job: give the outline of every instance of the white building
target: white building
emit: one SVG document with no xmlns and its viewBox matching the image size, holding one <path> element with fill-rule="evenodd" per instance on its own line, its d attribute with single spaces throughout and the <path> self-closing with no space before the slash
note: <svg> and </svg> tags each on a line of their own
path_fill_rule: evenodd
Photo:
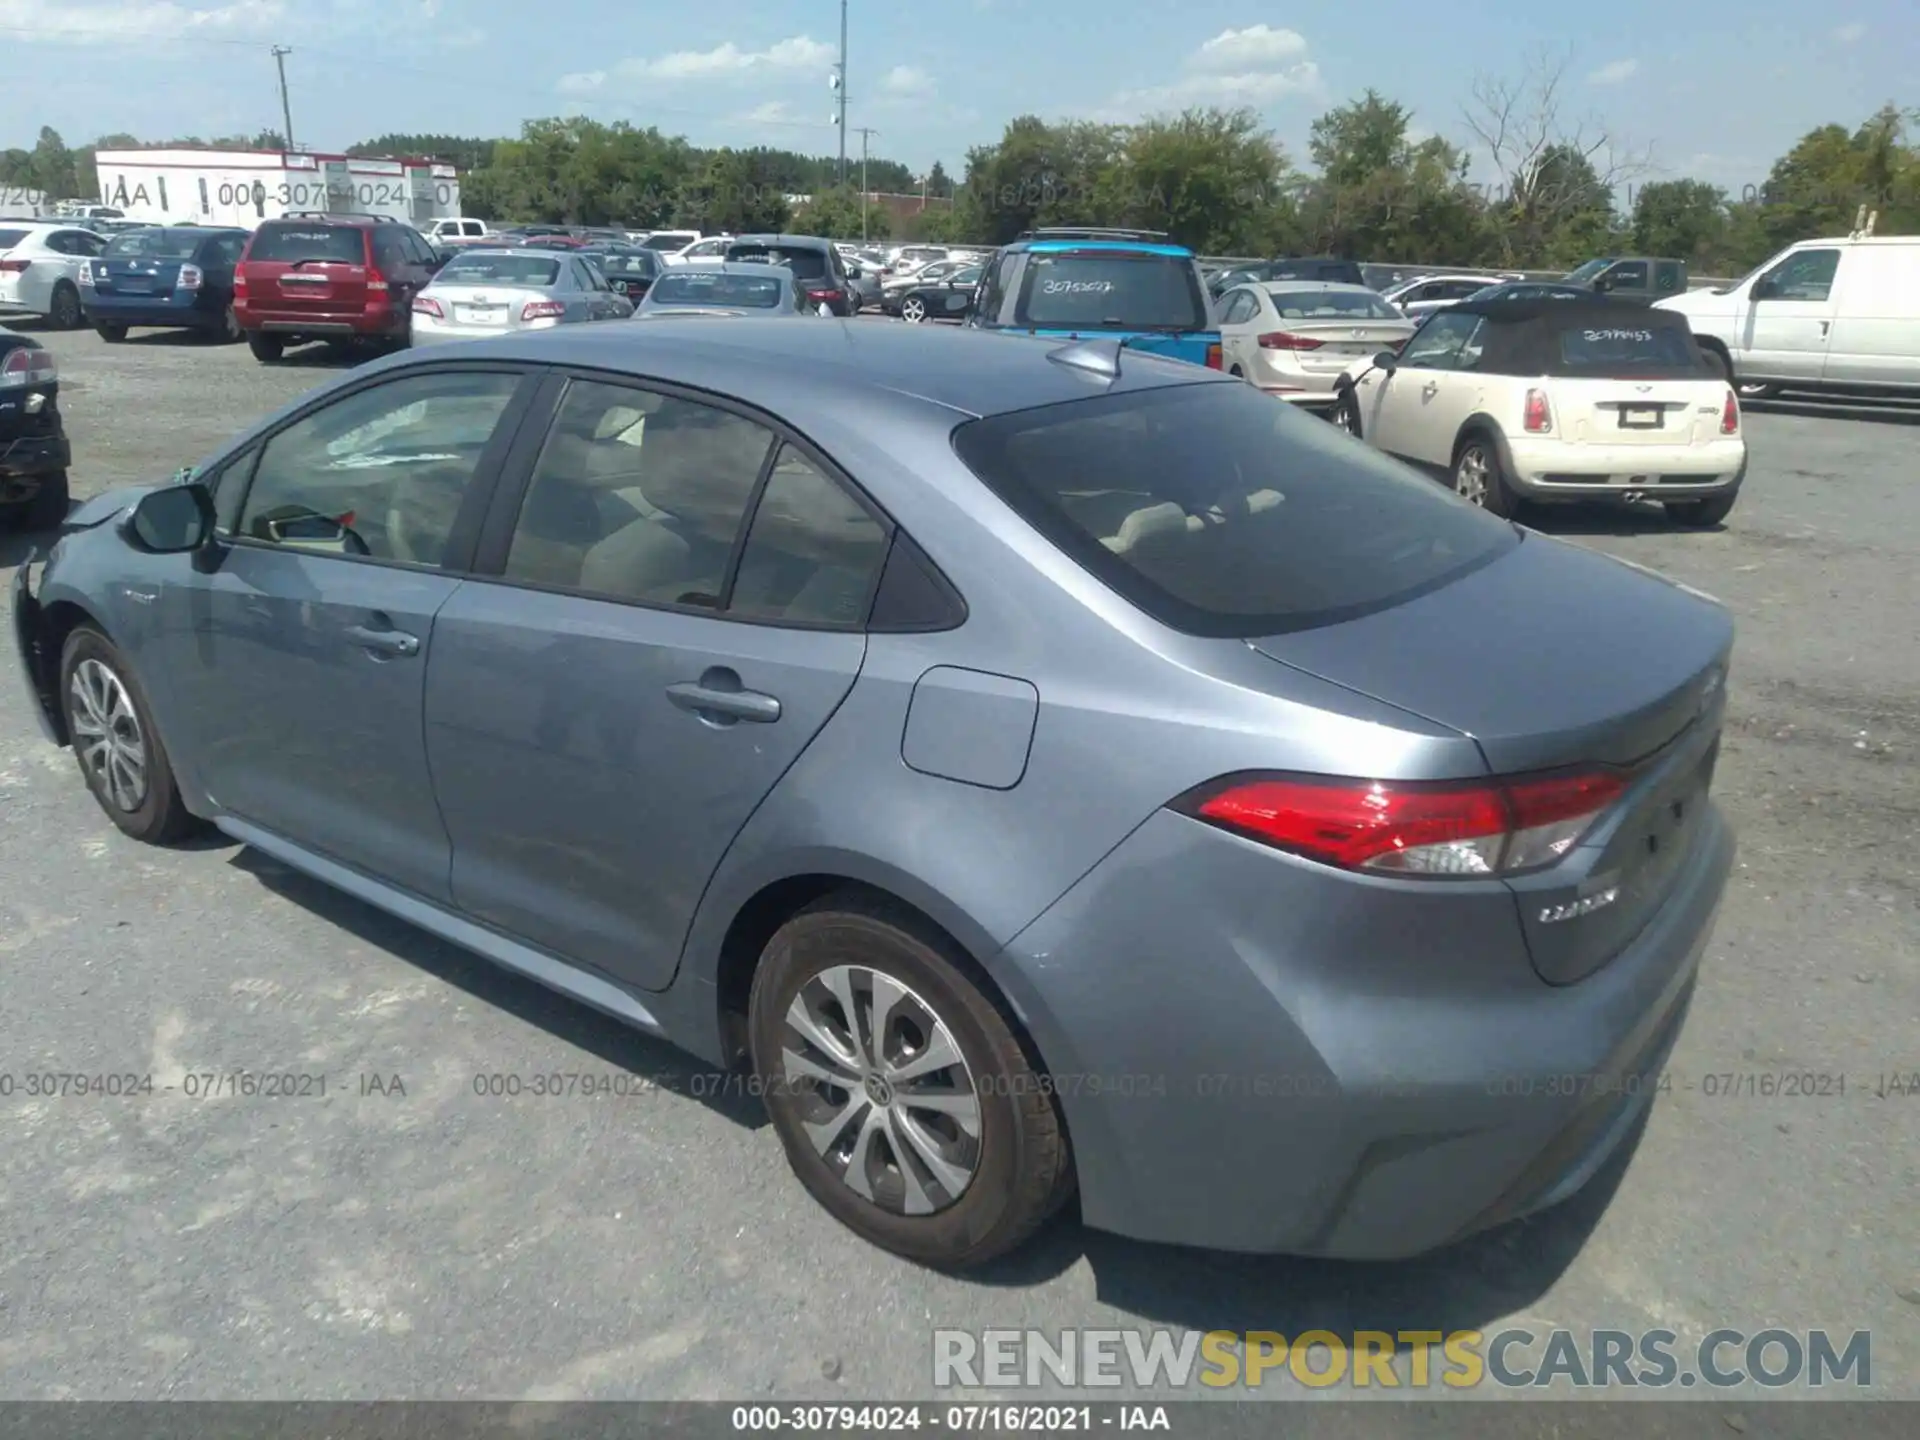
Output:
<svg viewBox="0 0 1920 1440">
<path fill-rule="evenodd" d="M 453 166 L 415 158 L 374 159 L 297 152 L 178 149 L 102 150 L 94 155 L 102 204 L 120 208 L 130 220 L 159 223 L 251 226 L 291 212 L 388 215 L 423 227 L 432 220 L 461 214 L 459 177 Z"/>
</svg>

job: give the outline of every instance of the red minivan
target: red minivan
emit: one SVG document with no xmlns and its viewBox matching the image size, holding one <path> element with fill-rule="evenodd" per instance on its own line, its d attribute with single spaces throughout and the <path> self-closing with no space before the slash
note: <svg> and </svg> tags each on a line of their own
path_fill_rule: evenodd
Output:
<svg viewBox="0 0 1920 1440">
<path fill-rule="evenodd" d="M 402 347 L 408 342 L 412 298 L 429 283 L 440 262 L 431 245 L 414 228 L 379 216 L 285 216 L 264 221 L 256 228 L 234 272 L 234 313 L 255 357 L 266 364 L 280 360 L 287 346 L 316 341 Z"/>
</svg>

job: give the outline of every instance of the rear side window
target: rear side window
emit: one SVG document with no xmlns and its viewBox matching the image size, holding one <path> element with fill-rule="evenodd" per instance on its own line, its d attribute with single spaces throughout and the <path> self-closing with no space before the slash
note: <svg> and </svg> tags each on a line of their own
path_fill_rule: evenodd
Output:
<svg viewBox="0 0 1920 1440">
<path fill-rule="evenodd" d="M 1689 331 L 1672 326 L 1642 327 L 1630 324 L 1610 327 L 1588 325 L 1563 327 L 1558 334 L 1558 354 L 1568 373 L 1696 373 L 1705 368 Z"/>
<path fill-rule="evenodd" d="M 1107 252 L 1072 252 L 1064 253 L 1030 253 L 1016 309 L 1017 324 L 1051 328 L 1144 330 L 1148 329 L 1191 330 L 1208 328 L 1208 310 L 1191 262 L 1181 258 L 1147 253 Z"/>
<path fill-rule="evenodd" d="M 1106 396 L 974 420 L 955 430 L 956 453 L 983 482 L 1068 556 L 1148 615 L 1189 634 L 1248 638 L 1334 623 L 1412 599 L 1480 566 L 1519 543 L 1514 529 L 1375 451 L 1352 444 L 1323 422 L 1278 405 L 1248 385 L 1215 382 Z"/>
<path fill-rule="evenodd" d="M 355 265 L 365 264 L 365 233 L 357 227 L 339 226 L 289 226 L 268 224 L 256 229 L 248 260 L 293 264 L 300 261 L 321 261 Z"/>
<path fill-rule="evenodd" d="M 11 250 L 27 237 L 28 231 L 21 229 L 0 229 L 0 251 Z"/>
</svg>

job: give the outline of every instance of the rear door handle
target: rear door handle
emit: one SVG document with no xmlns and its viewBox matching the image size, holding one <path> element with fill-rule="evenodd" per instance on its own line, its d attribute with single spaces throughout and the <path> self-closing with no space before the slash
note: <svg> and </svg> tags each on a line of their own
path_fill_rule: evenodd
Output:
<svg viewBox="0 0 1920 1440">
<path fill-rule="evenodd" d="M 714 683 L 718 677 L 711 670 L 698 682 L 680 682 L 667 687 L 667 695 L 674 705 L 703 717 L 723 716 L 728 719 L 764 723 L 777 722 L 783 712 L 778 698 L 737 688 L 725 688 L 726 682 Z M 738 686 L 737 677 L 733 677 L 733 685 Z M 720 672 L 731 677 L 732 672 Z"/>
<path fill-rule="evenodd" d="M 350 640 L 358 646 L 371 652 L 392 656 L 412 656 L 418 653 L 421 644 L 417 636 L 396 630 L 379 630 L 359 625 L 348 627 L 345 633 Z"/>
</svg>

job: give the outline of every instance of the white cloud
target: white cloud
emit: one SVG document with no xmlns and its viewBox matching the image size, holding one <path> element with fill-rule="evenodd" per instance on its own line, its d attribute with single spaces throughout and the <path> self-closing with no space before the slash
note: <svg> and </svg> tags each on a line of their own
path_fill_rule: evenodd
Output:
<svg viewBox="0 0 1920 1440">
<path fill-rule="evenodd" d="M 619 70 L 624 76 L 662 80 L 681 80 L 738 76 L 753 72 L 818 69 L 825 73 L 837 57 L 835 49 L 806 35 L 784 39 L 760 51 L 747 51 L 730 41 L 706 51 L 681 51 L 654 58 L 638 57 L 620 62 Z"/>
<path fill-rule="evenodd" d="M 1262 107 L 1291 95 L 1318 92 L 1321 82 L 1319 66 L 1306 56 L 1307 41 L 1296 32 L 1257 25 L 1245 29 L 1222 31 L 1186 57 L 1181 75 L 1167 84 L 1117 93 L 1096 112 L 1096 117 L 1121 123 L 1135 122 L 1150 114 L 1201 106 Z"/>
<path fill-rule="evenodd" d="M 1259 24 L 1243 29 L 1229 29 L 1205 42 L 1190 60 L 1191 68 L 1232 75 L 1272 71 L 1306 53 L 1308 43 L 1298 32 Z"/>
<path fill-rule="evenodd" d="M 739 117 L 744 123 L 759 124 L 791 124 L 797 119 L 792 108 L 787 102 L 774 100 L 762 103 Z"/>
<path fill-rule="evenodd" d="M 924 70 L 908 65 L 899 65 L 890 70 L 883 79 L 881 88 L 887 95 L 903 98 L 923 96 L 931 93 L 934 88 L 934 81 Z"/>
<path fill-rule="evenodd" d="M 197 34 L 236 35 L 261 32 L 287 15 L 283 0 L 236 0 L 226 5 L 193 7 L 168 0 L 108 0 L 104 3 L 66 3 L 62 0 L 0 0 L 0 28 L 15 43 L 108 43 L 154 39 L 176 39 Z"/>
<path fill-rule="evenodd" d="M 1629 58 L 1611 62 L 1598 68 L 1588 76 L 1589 82 L 1596 85 L 1616 85 L 1624 82 L 1637 73 L 1639 66 L 1638 60 Z"/>
<path fill-rule="evenodd" d="M 1834 31 L 1834 38 L 1844 44 L 1852 44 L 1863 38 L 1866 33 L 1867 27 L 1861 22 L 1851 22 L 1840 27 Z"/>
<path fill-rule="evenodd" d="M 576 95 L 584 95 L 599 89 L 605 82 L 608 74 L 604 71 L 592 71 L 571 73 L 562 76 L 557 83 L 556 88 L 561 94 Z"/>
</svg>

